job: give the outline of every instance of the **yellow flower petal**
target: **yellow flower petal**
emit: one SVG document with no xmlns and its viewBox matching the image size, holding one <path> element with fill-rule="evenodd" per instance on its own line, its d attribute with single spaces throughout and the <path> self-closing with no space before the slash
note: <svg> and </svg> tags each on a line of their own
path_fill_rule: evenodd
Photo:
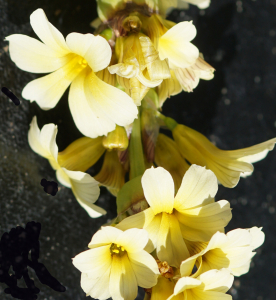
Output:
<svg viewBox="0 0 276 300">
<path fill-rule="evenodd" d="M 98 247 L 104 245 L 110 244 L 110 246 L 122 232 L 122 230 L 120 230 L 114 227 L 110 226 L 102 226 L 101 229 L 94 234 L 91 241 L 88 246 L 89 248 L 93 248 Z"/>
<path fill-rule="evenodd" d="M 114 255 L 112 259 L 112 264 L 110 277 L 109 288 L 112 299 L 117 300 L 133 300 L 136 298 L 138 291 L 138 287 L 136 277 L 128 257 L 127 254 L 121 257 Z"/>
<path fill-rule="evenodd" d="M 162 261 L 167 261 L 170 266 L 179 267 L 180 263 L 184 260 L 190 256 L 189 252 L 183 240 L 178 221 L 173 214 L 170 215 L 162 212 L 162 219 L 159 230 L 158 234 L 157 247 L 157 254 L 158 258 Z"/>
<path fill-rule="evenodd" d="M 89 33 L 87 34 L 74 33 L 70 33 L 66 38 L 66 42 L 72 52 L 77 54 L 84 58 L 93 71 L 97 72 L 105 68 L 109 65 L 111 58 L 111 48 L 107 41 L 103 37 L 99 36 L 95 36 Z"/>
<path fill-rule="evenodd" d="M 190 257 L 183 261 L 182 262 L 180 266 L 180 271 L 181 277 L 190 276 L 192 273 L 195 263 L 196 259 L 197 259 L 198 255 L 194 255 L 193 257 Z"/>
<path fill-rule="evenodd" d="M 170 70 L 171 76 L 170 78 L 163 80 L 161 84 L 157 87 L 157 90 L 159 98 L 159 107 L 162 107 L 165 100 L 171 96 L 179 94 L 182 90 L 182 88 L 179 82 L 176 77 L 174 70 Z"/>
<path fill-rule="evenodd" d="M 253 250 L 259 247 L 264 243 L 265 237 L 264 233 L 262 231 L 262 227 L 258 228 L 259 227 L 253 227 L 249 229 L 248 229 L 252 238 L 250 246 L 251 246 Z"/>
<path fill-rule="evenodd" d="M 5 38 L 5 40 L 9 41 L 9 51 L 12 61 L 22 70 L 34 73 L 46 73 L 55 71 L 60 68 L 64 66 L 70 59 L 70 54 L 61 56 L 61 54 L 53 50 L 41 42 L 33 38 L 24 35 L 18 34 L 14 34 Z"/>
<path fill-rule="evenodd" d="M 172 281 L 162 276 L 160 276 L 159 275 L 157 284 L 152 288 L 151 298 L 149 299 L 154 300 L 166 300 L 173 294 L 175 283 Z"/>
<path fill-rule="evenodd" d="M 225 200 L 220 200 L 220 201 L 206 205 L 202 207 L 192 209 L 188 209 L 184 212 L 185 211 L 177 212 L 176 210 L 175 215 L 180 223 L 180 227 L 184 238 L 191 241 L 195 241 L 205 242 L 209 241 L 213 234 L 218 231 L 224 232 L 224 228 L 228 223 L 231 220 L 232 216 L 229 202 Z"/>
<path fill-rule="evenodd" d="M 274 148 L 274 144 L 276 143 L 276 138 L 254 146 L 243 149 L 227 151 L 221 150 L 214 145 L 204 136 L 198 132 L 190 128 L 183 125 L 177 125 L 173 131 L 173 136 L 178 146 L 178 149 L 183 157 L 187 159 L 190 163 L 205 166 L 214 172 L 220 183 L 227 187 L 234 187 L 238 182 L 241 175 L 245 173 L 247 175 L 253 173 L 253 166 L 249 163 L 245 161 L 247 156 L 249 161 L 255 161 L 258 159 L 263 158 L 266 153 Z"/>
<path fill-rule="evenodd" d="M 225 294 L 219 292 L 213 291 L 204 291 L 198 288 L 198 289 L 191 290 L 192 297 L 190 298 L 201 300 L 231 300 L 233 299 L 231 295 Z"/>
<path fill-rule="evenodd" d="M 147 169 L 142 177 L 142 186 L 144 191 L 145 197 L 147 201 L 153 210 L 155 214 L 163 212 L 171 213 L 173 209 L 174 197 L 174 183 L 172 178 L 169 172 L 159 166 L 158 168 Z"/>
<path fill-rule="evenodd" d="M 41 108 L 45 110 L 55 107 L 58 102 L 65 91 L 71 83 L 80 72 L 83 68 L 79 63 L 79 57 L 71 58 L 70 61 L 62 67 L 56 71 L 50 74 L 34 80 L 27 84 L 24 88 L 22 92 L 22 97 L 32 102 L 36 101 Z"/>
<path fill-rule="evenodd" d="M 121 63 L 110 66 L 108 69 L 111 74 L 116 74 L 120 76 L 125 78 L 129 78 L 136 77 L 139 71 L 139 65 L 137 60 L 136 57 L 133 64 Z"/>
<path fill-rule="evenodd" d="M 68 47 L 65 42 L 63 35 L 49 22 L 44 12 L 41 8 L 39 8 L 32 13 L 30 17 L 30 22 L 32 27 L 34 31 L 37 35 L 42 41 L 45 44 L 61 55 L 65 55 L 69 53 L 70 51 Z"/>
<path fill-rule="evenodd" d="M 208 244 L 207 248 L 203 251 L 201 255 L 203 255 L 202 268 L 203 272 L 211 269 L 215 269 L 228 268 L 232 270 L 233 275 L 238 276 L 242 275 L 249 270 L 249 265 L 251 258 L 256 254 L 252 251 L 256 248 L 252 247 L 255 242 L 253 237 L 255 234 L 252 235 L 251 230 L 252 232 L 256 231 L 256 235 L 255 237 L 259 242 L 253 246 L 258 247 L 263 242 L 264 234 L 256 228 L 258 227 L 254 227 L 250 229 L 236 229 L 229 232 L 225 235 L 218 232 L 213 236 Z"/>
<path fill-rule="evenodd" d="M 75 267 L 82 272 L 87 273 L 89 273 L 89 278 L 97 278 L 101 276 L 105 273 L 108 268 L 110 268 L 112 260 L 110 250 L 110 245 L 106 245 L 108 246 L 104 246 L 93 249 L 87 250 L 77 255 L 73 258 L 72 262 Z"/>
<path fill-rule="evenodd" d="M 137 116 L 138 112 L 137 108 L 130 97 L 124 92 L 119 89 L 107 84 L 99 79 L 92 71 L 87 77 L 84 83 L 84 87 L 86 96 L 91 107 L 101 111 L 111 120 L 114 122 L 114 130 L 115 128 L 115 124 L 122 126 L 130 125 Z"/>
<path fill-rule="evenodd" d="M 139 228 L 141 229 L 148 226 L 151 222 L 155 216 L 153 210 L 150 208 L 148 208 L 148 209 L 128 217 L 123 220 L 118 224 L 117 223 L 116 228 L 121 229 L 119 230 L 124 230 L 132 228 Z"/>
<path fill-rule="evenodd" d="M 137 281 L 138 285 L 144 288 L 149 288 L 153 286 L 157 283 L 157 274 L 159 274 L 159 272 L 157 264 L 154 258 L 145 251 L 140 251 L 142 252 L 134 253 L 130 253 L 128 254 L 130 262 L 135 274 Z"/>
<path fill-rule="evenodd" d="M 72 83 L 70 88 L 69 95 L 69 105 L 72 116 L 77 127 L 83 135 L 91 138 L 95 138 L 99 136 L 105 135 L 109 132 L 115 129 L 115 125 L 113 121 L 106 116 L 103 112 L 95 107 L 89 104 L 89 101 L 94 101 L 87 98 L 84 89 L 84 83 L 87 75 L 87 71 L 85 69 Z"/>
<path fill-rule="evenodd" d="M 175 74 L 175 75 L 181 86 L 183 90 L 188 92 L 192 92 L 194 88 L 198 85 L 200 79 L 209 80 L 210 80 L 214 77 L 214 73 L 215 69 L 206 62 L 204 60 L 201 56 L 203 55 L 199 54 L 201 55 L 199 56 L 194 64 L 186 68 L 178 68 L 174 70 Z"/>
<path fill-rule="evenodd" d="M 233 283 L 234 277 L 231 273 L 231 271 L 227 269 L 223 268 L 225 269 L 217 270 L 211 270 L 200 275 L 197 278 L 204 283 L 204 290 L 207 291 L 214 291 L 218 292 L 225 293 L 230 289 Z"/>
<path fill-rule="evenodd" d="M 57 169 L 56 174 L 57 180 L 63 185 L 68 188 L 71 188 L 72 187 L 71 182 L 69 177 L 62 168 L 58 168 L 60 169 Z"/>
<path fill-rule="evenodd" d="M 82 289 L 86 292 L 86 296 L 90 296 L 97 299 L 103 300 L 107 299 L 111 297 L 108 286 L 109 284 L 110 279 L 111 265 L 102 275 L 95 279 L 93 279 L 89 278 L 88 273 L 82 273 L 81 276 L 81 285 Z"/>
<path fill-rule="evenodd" d="M 72 171 L 80 171 L 84 172 L 96 163 L 102 155 L 104 153 L 105 149 L 102 144 L 103 137 L 100 137 L 93 139 L 87 137 L 83 137 L 76 140 L 72 143 L 64 150 L 58 153 L 58 161 L 60 166 Z"/>
<path fill-rule="evenodd" d="M 145 248 L 146 251 L 150 253 L 151 252 L 156 248 L 156 244 L 157 236 L 159 229 L 161 218 L 155 217 L 153 210 L 149 208 L 139 213 L 133 215 L 126 218 L 118 224 L 115 227 L 121 230 L 124 230 L 132 228 L 138 228 L 142 229 L 143 228 L 147 230 L 149 236 L 149 240 L 147 245 Z"/>
<path fill-rule="evenodd" d="M 57 161 L 58 149 L 58 147 L 56 143 L 57 127 L 56 125 L 52 124 L 50 124 L 44 125 L 41 131 L 40 130 L 37 124 L 37 120 L 36 116 L 34 116 L 30 125 L 30 129 L 28 133 L 28 140 L 29 144 L 33 151 L 47 159 Z"/>
<path fill-rule="evenodd" d="M 174 201 L 174 208 L 181 212 L 184 210 L 204 204 L 204 200 L 208 199 L 209 197 L 213 198 L 216 194 L 218 189 L 217 178 L 213 172 L 202 167 L 196 165 L 192 165 L 185 174 L 180 187 Z"/>
<path fill-rule="evenodd" d="M 174 289 L 174 294 L 176 295 L 188 289 L 192 289 L 201 285 L 202 284 L 200 280 L 194 278 L 188 277 L 181 277 L 177 282 Z"/>
<path fill-rule="evenodd" d="M 188 22 L 184 21 L 186 22 L 181 22 L 174 26 L 170 29 L 159 39 L 159 43 L 158 47 L 159 55 L 162 60 L 168 57 L 169 63 L 179 68 L 185 68 L 195 63 L 195 62 L 199 55 L 199 49 L 189 42 L 196 36 L 196 29 L 192 22 Z"/>
<path fill-rule="evenodd" d="M 122 232 L 114 241 L 116 243 L 124 247 L 127 252 L 130 253 L 134 253 L 142 251 L 147 244 L 149 239 L 147 231 L 143 229 L 132 228 Z"/>
<path fill-rule="evenodd" d="M 104 161 L 102 167 L 100 171 L 94 178 L 102 185 L 108 188 L 111 193 L 116 197 L 118 193 L 124 184 L 125 182 L 125 171 L 122 164 L 120 162 L 118 156 L 117 151 L 106 151 L 104 158 Z"/>
<path fill-rule="evenodd" d="M 92 177 L 89 174 L 77 171 L 70 171 L 63 168 L 63 170 L 68 176 L 70 180 L 72 191 L 80 205 L 86 210 L 90 217 L 95 218 L 99 217 L 106 213 L 105 210 L 93 204 L 98 199 L 100 192 L 99 186 L 97 181 Z"/>
</svg>

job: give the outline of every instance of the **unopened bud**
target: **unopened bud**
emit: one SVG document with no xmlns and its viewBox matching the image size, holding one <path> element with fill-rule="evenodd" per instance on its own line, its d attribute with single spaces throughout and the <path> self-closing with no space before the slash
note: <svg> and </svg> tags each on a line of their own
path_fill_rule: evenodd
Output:
<svg viewBox="0 0 276 300">
<path fill-rule="evenodd" d="M 177 145 L 174 140 L 160 133 L 158 136 L 156 146 L 155 152 L 155 156 L 154 160 L 157 165 L 162 167 L 169 171 L 173 178 L 175 185 L 175 189 L 178 190 L 181 184 L 184 174 L 188 170 L 189 166 L 185 159 L 181 155 L 177 148 Z"/>
<path fill-rule="evenodd" d="M 141 30 L 142 24 L 140 20 L 137 16 L 130 16 L 126 18 L 125 18 L 123 22 L 123 28 L 128 32 L 139 32 Z"/>
<path fill-rule="evenodd" d="M 72 171 L 80 171 L 84 172 L 96 163 L 102 155 L 104 153 L 105 149 L 102 144 L 102 137 L 98 137 L 93 139 L 87 137 L 83 137 L 76 140 L 72 143 L 63 151 L 58 153 L 58 162 L 60 166 Z"/>
<path fill-rule="evenodd" d="M 106 187 L 115 197 L 119 191 L 123 186 L 125 182 L 125 171 L 123 167 L 119 161 L 116 151 L 106 151 L 104 158 L 104 161 L 100 172 L 93 178 L 97 181 L 102 185 Z"/>
<path fill-rule="evenodd" d="M 103 138 L 103 146 L 107 149 L 109 150 L 116 149 L 120 151 L 123 151 L 127 149 L 128 147 L 129 142 L 125 128 L 120 126 L 116 125 L 116 129 L 114 131 L 110 132 L 109 132 L 107 136 Z"/>
</svg>

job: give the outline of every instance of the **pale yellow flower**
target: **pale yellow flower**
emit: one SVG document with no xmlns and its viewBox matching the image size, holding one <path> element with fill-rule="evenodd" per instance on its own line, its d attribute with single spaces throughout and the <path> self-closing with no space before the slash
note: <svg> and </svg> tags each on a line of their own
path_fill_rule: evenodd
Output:
<svg viewBox="0 0 276 300">
<path fill-rule="evenodd" d="M 82 272 L 81 277 L 81 286 L 88 296 L 102 300 L 112 297 L 113 300 L 134 300 L 137 295 L 139 285 L 144 288 L 150 288 L 156 284 L 159 272 L 157 264 L 154 258 L 147 252 L 144 249 L 148 241 L 148 235 L 145 230 L 137 229 L 130 229 L 123 232 L 116 228 L 107 226 L 102 228 L 93 236 L 91 241 L 88 246 L 90 249 L 77 255 L 73 260 L 73 265 Z"/>
<path fill-rule="evenodd" d="M 98 198 L 100 193 L 99 184 L 95 179 L 88 174 L 80 171 L 72 171 L 64 167 L 58 159 L 58 147 L 56 143 L 57 126 L 53 124 L 44 125 L 40 132 L 39 126 L 38 128 L 36 117 L 34 117 L 30 125 L 30 129 L 28 133 L 28 138 L 29 144 L 33 151 L 47 159 L 56 172 L 56 177 L 61 184 L 72 189 L 72 191 L 80 205 L 86 210 L 90 217 L 95 218 L 107 213 L 105 210 L 99 207 L 94 204 Z"/>
<path fill-rule="evenodd" d="M 214 172 L 220 183 L 226 187 L 232 188 L 236 186 L 241 176 L 246 176 L 251 175 L 253 171 L 253 167 L 252 163 L 256 162 L 266 157 L 267 153 L 273 149 L 276 142 L 276 137 L 265 142 L 243 149 L 226 151 L 218 148 L 213 144 L 202 134 L 186 126 L 178 124 L 172 131 L 173 137 L 177 145 L 179 151 L 184 159 L 193 164 L 204 166 Z"/>
<path fill-rule="evenodd" d="M 264 240 L 264 234 L 261 230 L 261 228 L 254 227 L 250 229 L 236 229 L 231 231 L 226 234 L 219 232 L 214 234 L 208 244 L 191 244 L 194 252 L 203 247 L 203 250 L 186 260 L 191 262 L 193 265 L 197 259 L 197 266 L 200 273 L 203 273 L 209 270 L 227 268 L 231 270 L 234 276 L 241 276 L 249 271 L 251 260 L 256 253 L 254 250 L 263 244 Z"/>
<path fill-rule="evenodd" d="M 43 9 L 38 9 L 31 14 L 30 19 L 31 25 L 33 29 L 42 42 L 24 35 L 16 34 L 6 37 L 10 44 L 9 49 L 11 58 L 20 69 L 30 72 L 37 73 L 52 73 L 32 81 L 25 86 L 22 93 L 23 98 L 32 101 L 36 101 L 41 108 L 47 110 L 55 107 L 63 94 L 70 84 L 69 99 L 69 106 L 75 123 L 79 130 L 85 135 L 92 138 L 106 134 L 115 129 L 116 124 L 122 126 L 129 125 L 137 116 L 138 110 L 132 99 L 124 92 L 102 81 L 95 73 L 104 69 L 109 65 L 111 58 L 112 51 L 108 43 L 103 37 L 90 34 L 70 33 L 65 40 L 61 33 L 48 21 Z"/>
<path fill-rule="evenodd" d="M 129 228 L 143 228 L 148 230 L 150 241 L 147 247 L 150 253 L 155 247 L 158 258 L 162 261 L 166 261 L 172 266 L 178 267 L 182 261 L 190 256 L 185 240 L 194 242 L 198 241 L 205 242 L 209 241 L 212 235 L 217 231 L 224 232 L 224 228 L 228 223 L 232 217 L 229 201 L 223 200 L 214 203 L 214 197 L 218 188 L 217 180 L 213 172 L 197 165 L 192 165 L 186 173 L 175 197 L 174 194 L 174 183 L 172 177 L 169 172 L 160 167 L 146 170 L 142 178 L 142 185 L 145 198 L 151 207 L 135 215 L 128 217 L 115 227 L 125 230 Z"/>
<path fill-rule="evenodd" d="M 117 74 L 117 79 L 120 85 L 124 87 L 126 92 L 132 97 L 136 105 L 140 105 L 142 100 L 150 88 L 158 86 L 163 80 L 170 77 L 170 72 L 168 64 L 166 60 L 160 60 L 158 53 L 154 47 L 150 38 L 141 33 L 134 33 L 136 34 L 131 34 L 127 37 L 121 37 L 116 40 L 116 52 L 118 53 L 119 63 L 108 67 L 109 72 L 112 74 Z M 135 15 L 128 18 L 136 18 L 133 22 L 139 20 Z"/>
<path fill-rule="evenodd" d="M 177 24 L 172 27 L 168 30 L 159 38 L 158 47 L 157 49 L 159 52 L 160 59 L 162 60 L 168 58 L 170 69 L 182 68 L 186 68 L 192 66 L 196 61 L 199 56 L 199 51 L 197 47 L 193 45 L 190 41 L 194 39 L 196 35 L 196 29 L 194 25 L 190 22 L 184 21 Z"/>
<path fill-rule="evenodd" d="M 183 262 L 180 269 L 181 277 L 175 285 L 173 294 L 167 300 L 181 300 L 185 299 L 190 300 L 231 300 L 233 296 L 225 294 L 230 288 L 233 285 L 234 277 L 228 269 L 215 270 L 211 270 L 201 274 L 196 277 L 197 273 L 191 276 L 191 271 L 189 267 L 190 266 L 186 267 L 186 262 Z"/>
</svg>

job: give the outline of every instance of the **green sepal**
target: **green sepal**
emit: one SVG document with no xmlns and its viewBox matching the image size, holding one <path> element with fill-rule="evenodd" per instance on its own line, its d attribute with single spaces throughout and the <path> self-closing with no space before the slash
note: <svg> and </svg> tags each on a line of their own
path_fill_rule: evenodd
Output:
<svg viewBox="0 0 276 300">
<path fill-rule="evenodd" d="M 118 193 L 116 201 L 117 205 L 117 214 L 119 215 L 124 213 L 130 209 L 134 206 L 135 206 L 140 202 L 144 200 L 145 202 L 145 199 L 144 194 L 141 182 L 142 175 L 136 177 L 124 184 L 124 185 L 120 190 Z M 128 213 L 131 214 L 131 212 Z"/>
</svg>

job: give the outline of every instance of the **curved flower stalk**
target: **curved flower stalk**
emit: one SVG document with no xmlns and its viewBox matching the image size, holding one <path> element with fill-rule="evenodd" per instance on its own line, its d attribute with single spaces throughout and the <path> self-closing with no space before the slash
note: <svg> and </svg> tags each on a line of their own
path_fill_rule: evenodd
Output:
<svg viewBox="0 0 276 300">
<path fill-rule="evenodd" d="M 191 244 L 192 250 L 191 252 L 196 251 L 201 247 L 205 248 L 188 259 L 193 264 L 197 261 L 198 272 L 203 273 L 212 269 L 229 268 L 234 276 L 240 276 L 247 273 L 249 270 L 251 260 L 256 253 L 254 250 L 262 245 L 264 241 L 264 234 L 261 228 L 254 227 L 250 229 L 236 229 L 231 231 L 226 234 L 219 232 L 214 234 L 208 244 Z"/>
<path fill-rule="evenodd" d="M 47 19 L 46 15 L 42 9 L 38 9 L 30 15 L 31 26 L 42 42 L 36 40 L 21 34 L 16 34 L 6 37 L 10 44 L 9 49 L 11 58 L 20 69 L 30 72 L 37 73 L 44 73 L 53 72 L 53 73 L 32 81 L 24 88 L 22 94 L 23 98 L 32 101 L 36 101 L 41 108 L 46 110 L 54 108 L 67 88 L 71 84 L 69 95 L 69 106 L 75 123 L 79 130 L 85 135 L 92 138 L 106 134 L 115 129 L 116 124 L 121 126 L 130 125 L 137 116 L 138 111 L 136 106 L 128 95 L 122 91 L 106 83 L 99 78 L 95 73 L 106 68 L 110 63 L 112 51 L 108 43 L 103 37 L 90 34 L 70 33 L 65 40 L 62 35 Z"/>
<path fill-rule="evenodd" d="M 103 300 L 111 297 L 115 300 L 133 300 L 137 297 L 138 286 L 145 288 L 150 288 L 156 284 L 159 272 L 157 264 L 153 257 L 149 253 L 144 250 L 144 248 L 148 242 L 148 235 L 145 230 L 137 229 L 131 229 L 124 231 L 108 226 L 102 228 L 93 236 L 91 241 L 88 246 L 91 249 L 77 255 L 73 260 L 73 265 L 82 272 L 81 277 L 81 286 L 88 296 Z"/>
<path fill-rule="evenodd" d="M 171 265 L 177 267 L 182 261 L 191 256 L 185 241 L 198 242 L 205 242 L 209 241 L 212 235 L 217 231 L 224 232 L 224 228 L 228 223 L 232 217 L 229 201 L 223 200 L 214 203 L 214 197 L 218 188 L 216 176 L 211 171 L 193 164 L 186 173 L 176 196 L 174 198 L 174 182 L 169 172 L 160 167 L 146 170 L 142 178 L 142 185 L 145 197 L 150 206 L 149 208 L 135 215 L 128 217 L 118 224 L 116 227 L 123 230 L 130 228 L 143 228 L 147 230 L 149 234 L 150 241 L 147 247 L 151 253 L 156 247 L 157 258 L 162 261 L 166 261 Z"/>
<path fill-rule="evenodd" d="M 58 159 L 58 147 L 56 143 L 57 126 L 53 124 L 44 125 L 41 131 L 38 127 L 36 117 L 34 117 L 30 125 L 30 129 L 28 135 L 29 144 L 33 151 L 47 159 L 56 172 L 56 176 L 59 182 L 66 187 L 71 188 L 74 195 L 81 206 L 86 210 L 90 217 L 95 218 L 100 217 L 107 212 L 94 204 L 97 200 L 100 194 L 99 183 L 88 174 L 80 171 L 73 171 L 64 167 L 64 165 Z M 71 164 L 71 166 L 75 164 Z"/>
</svg>

